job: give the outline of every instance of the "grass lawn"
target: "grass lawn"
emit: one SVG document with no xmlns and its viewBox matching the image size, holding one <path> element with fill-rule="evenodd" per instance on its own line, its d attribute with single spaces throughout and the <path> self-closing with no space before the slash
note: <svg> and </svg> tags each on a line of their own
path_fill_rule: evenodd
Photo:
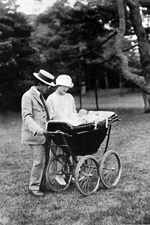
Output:
<svg viewBox="0 0 150 225">
<path fill-rule="evenodd" d="M 122 161 L 123 166 L 121 179 L 117 187 L 110 189 L 105 189 L 102 187 L 93 195 L 85 197 L 78 191 L 75 185 L 71 185 L 67 190 L 62 193 L 56 193 L 48 192 L 45 198 L 35 198 L 28 193 L 28 186 L 32 161 L 32 153 L 28 146 L 23 146 L 20 144 L 21 122 L 20 114 L 10 112 L 4 113 L 0 112 L 0 169 L 1 173 L 0 178 L 0 225 L 83 225 L 134 224 L 150 224 L 150 150 L 150 136 L 149 134 L 150 114 L 143 114 L 141 109 L 127 109 L 125 110 L 119 110 L 118 115 L 121 121 L 115 123 L 112 127 L 108 150 L 114 149 L 119 154 Z"/>
</svg>

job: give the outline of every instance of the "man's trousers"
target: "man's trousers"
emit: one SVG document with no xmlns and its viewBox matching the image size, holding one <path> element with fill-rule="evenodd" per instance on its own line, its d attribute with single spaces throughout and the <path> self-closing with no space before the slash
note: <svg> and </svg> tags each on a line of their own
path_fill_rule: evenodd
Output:
<svg viewBox="0 0 150 225">
<path fill-rule="evenodd" d="M 41 145 L 30 145 L 31 151 L 32 149 L 33 157 L 33 164 L 31 172 L 29 187 L 30 190 L 39 190 L 45 170 L 47 159 L 48 161 L 48 154 L 49 156 L 48 150 L 47 141 L 45 144 Z"/>
</svg>

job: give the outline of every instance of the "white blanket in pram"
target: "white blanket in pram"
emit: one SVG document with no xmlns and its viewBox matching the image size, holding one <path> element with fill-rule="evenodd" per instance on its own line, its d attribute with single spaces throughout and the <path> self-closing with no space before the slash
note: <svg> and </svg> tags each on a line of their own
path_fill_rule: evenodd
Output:
<svg viewBox="0 0 150 225">
<path fill-rule="evenodd" d="M 115 114 L 114 112 L 110 111 L 89 111 L 86 115 L 82 115 L 78 113 L 75 113 L 72 117 L 71 119 L 67 118 L 66 118 L 62 121 L 69 123 L 74 126 L 78 126 L 82 124 L 91 123 L 96 123 L 100 122 L 104 120 L 106 120 L 106 124 L 108 120 L 108 119 Z"/>
</svg>

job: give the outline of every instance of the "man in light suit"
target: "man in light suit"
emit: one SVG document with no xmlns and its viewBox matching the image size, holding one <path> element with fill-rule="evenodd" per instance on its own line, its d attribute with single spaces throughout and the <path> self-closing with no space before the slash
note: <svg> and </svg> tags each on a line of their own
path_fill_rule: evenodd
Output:
<svg viewBox="0 0 150 225">
<path fill-rule="evenodd" d="M 50 117 L 49 116 L 47 108 L 46 103 L 42 94 L 43 94 L 47 91 L 50 86 L 56 86 L 53 82 L 54 78 L 55 77 L 46 71 L 41 69 L 38 73 L 33 73 L 33 74 L 35 78 L 35 85 L 30 88 L 22 97 L 21 107 L 22 121 L 22 138 L 21 142 L 24 144 L 28 144 L 30 147 L 33 153 L 33 165 L 32 167 L 30 180 L 29 187 L 29 193 L 30 193 L 37 197 L 44 197 L 44 192 L 40 191 L 41 183 L 44 172 L 46 160 L 46 154 L 47 144 L 45 135 L 44 135 L 46 127 L 46 124 Z"/>
</svg>

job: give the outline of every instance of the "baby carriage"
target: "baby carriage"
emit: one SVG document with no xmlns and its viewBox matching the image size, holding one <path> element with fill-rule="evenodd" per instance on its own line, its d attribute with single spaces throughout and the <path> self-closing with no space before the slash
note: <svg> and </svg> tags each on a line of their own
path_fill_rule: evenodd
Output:
<svg viewBox="0 0 150 225">
<path fill-rule="evenodd" d="M 97 191 L 101 182 L 106 188 L 110 188 L 116 186 L 120 179 L 122 166 L 121 165 L 121 161 L 119 155 L 113 150 L 107 151 L 110 134 L 112 125 L 115 121 L 119 120 L 117 115 L 113 112 L 101 111 L 90 111 L 93 118 L 88 121 L 78 124 L 74 125 L 68 122 L 55 120 L 50 120 L 47 124 L 47 140 L 53 140 L 54 143 L 63 150 L 63 154 L 56 155 L 55 150 L 57 146 L 51 145 L 50 147 L 54 155 L 49 161 L 46 170 L 46 180 L 47 186 L 55 192 L 59 192 L 67 189 L 72 181 L 73 178 L 76 186 L 80 192 L 84 195 L 89 195 Z M 93 154 L 97 153 L 105 138 L 105 146 L 104 151 L 102 157 L 98 158 Z M 56 180 L 57 175 L 63 177 L 64 182 L 61 184 Z M 78 156 L 82 156 L 78 161 Z"/>
</svg>

